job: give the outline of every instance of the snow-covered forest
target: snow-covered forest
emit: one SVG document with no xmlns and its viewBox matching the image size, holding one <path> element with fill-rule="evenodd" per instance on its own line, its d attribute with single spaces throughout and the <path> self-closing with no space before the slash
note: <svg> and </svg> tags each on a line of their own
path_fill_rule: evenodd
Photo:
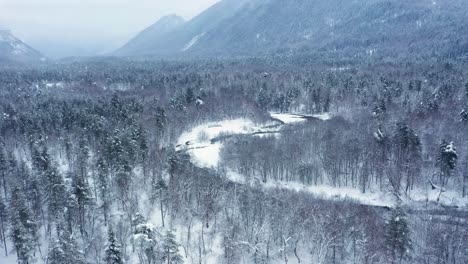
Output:
<svg viewBox="0 0 468 264">
<path fill-rule="evenodd" d="M 326 63 L 306 64 L 294 61 L 247 60 L 180 62 L 156 62 L 108 59 L 56 63 L 26 67 L 4 66 L 0 73 L 0 263 L 96 264 L 261 263 L 445 263 L 460 264 L 468 262 L 468 70 L 460 63 L 383 63 L 330 65 Z"/>
</svg>

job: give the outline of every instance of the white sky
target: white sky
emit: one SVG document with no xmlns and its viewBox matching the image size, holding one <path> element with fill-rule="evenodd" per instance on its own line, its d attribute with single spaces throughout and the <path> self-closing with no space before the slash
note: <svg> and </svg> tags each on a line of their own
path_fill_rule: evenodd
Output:
<svg viewBox="0 0 468 264">
<path fill-rule="evenodd" d="M 71 49 L 79 46 L 84 49 L 93 50 L 110 50 L 121 45 L 137 33 L 155 22 L 164 15 L 177 14 L 188 20 L 215 3 L 218 0 L 0 0 L 0 24 L 12 30 L 14 34 L 34 47 L 39 46 L 40 50 L 48 49 L 47 45 L 56 48 Z"/>
</svg>

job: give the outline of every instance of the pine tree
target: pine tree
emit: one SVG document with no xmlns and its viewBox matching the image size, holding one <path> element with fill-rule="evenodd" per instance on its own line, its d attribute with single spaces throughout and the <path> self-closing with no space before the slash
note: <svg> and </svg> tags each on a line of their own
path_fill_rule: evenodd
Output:
<svg viewBox="0 0 468 264">
<path fill-rule="evenodd" d="M 186 93 L 186 101 L 187 105 L 190 105 L 194 103 L 196 99 L 195 94 L 192 88 L 188 87 L 190 88 L 187 88 Z"/>
<path fill-rule="evenodd" d="M 4 197 L 6 198 L 8 194 L 7 193 L 7 186 L 6 177 L 7 179 L 8 166 L 6 157 L 3 151 L 3 149 L 0 145 L 0 180 L 1 180 L 0 184 L 2 185 L 3 189 Z"/>
<path fill-rule="evenodd" d="M 48 214 L 49 220 L 49 224 L 59 218 L 62 214 L 64 210 L 66 202 L 66 189 L 62 175 L 58 171 L 49 154 L 45 146 L 37 147 L 39 146 L 33 146 L 32 155 L 32 163 L 34 171 L 38 174 L 42 184 L 43 193 L 47 203 Z"/>
<path fill-rule="evenodd" d="M 5 255 L 8 256 L 8 251 L 6 243 L 6 235 L 7 219 L 8 215 L 7 214 L 7 209 L 5 204 L 3 201 L 2 197 L 0 195 L 0 239 L 2 244 L 3 244 L 5 251 Z"/>
<path fill-rule="evenodd" d="M 393 210 L 392 208 L 391 217 L 386 224 L 386 233 L 387 251 L 389 259 L 391 264 L 399 263 L 403 260 L 408 259 L 413 248 L 411 239 L 411 235 L 409 226 L 407 220 L 406 214 L 399 202 Z"/>
<path fill-rule="evenodd" d="M 468 96 L 468 83 L 466 83 L 465 86 L 465 94 L 467 98 Z"/>
<path fill-rule="evenodd" d="M 154 226 L 148 223 L 144 222 L 140 215 L 139 219 L 134 219 L 133 223 L 136 224 L 137 222 L 141 222 L 135 226 L 133 237 L 132 239 L 135 246 L 141 263 L 157 263 L 156 261 L 160 255 L 158 244 L 160 240 L 160 235 L 154 227 Z"/>
<path fill-rule="evenodd" d="M 60 175 L 56 168 L 52 168 L 45 173 L 46 179 L 47 179 L 45 189 L 45 193 L 47 201 L 49 222 L 55 221 L 61 217 L 64 211 L 66 203 L 66 189 L 62 175 Z"/>
<path fill-rule="evenodd" d="M 321 112 L 322 108 L 322 92 L 320 87 L 317 87 L 319 88 L 314 89 L 312 93 L 312 99 L 314 106 L 314 112 L 318 113 Z"/>
<path fill-rule="evenodd" d="M 121 250 L 121 246 L 120 245 L 116 240 L 112 227 L 109 227 L 108 234 L 108 245 L 105 251 L 106 254 L 105 261 L 106 264 L 123 264 L 124 262 Z"/>
<path fill-rule="evenodd" d="M 107 164 L 105 160 L 102 156 L 99 156 L 96 166 L 98 175 L 97 179 L 98 183 L 98 192 L 99 196 L 101 199 L 105 223 L 107 224 L 108 220 L 108 212 L 110 204 L 109 189 L 109 179 L 108 175 L 109 173 L 109 169 Z"/>
<path fill-rule="evenodd" d="M 179 253 L 179 245 L 176 241 L 175 235 L 171 232 L 173 231 L 168 230 L 165 235 L 162 242 L 162 263 L 173 264 L 178 264 L 183 263 L 183 259 L 181 255 Z"/>
<path fill-rule="evenodd" d="M 330 91 L 328 91 L 325 96 L 323 107 L 323 112 L 328 113 L 330 111 L 331 101 Z"/>
<path fill-rule="evenodd" d="M 75 174 L 72 179 L 72 191 L 73 197 L 76 201 L 78 212 L 78 223 L 80 227 L 80 230 L 82 234 L 84 233 L 85 217 L 86 212 L 86 208 L 92 204 L 92 198 L 91 191 L 88 184 L 85 179 L 80 176 Z"/>
<path fill-rule="evenodd" d="M 440 170 L 440 181 L 443 186 L 447 184 L 450 177 L 453 171 L 456 167 L 458 156 L 456 149 L 453 142 L 447 143 L 444 139 L 439 148 L 439 152 L 437 158 L 437 165 Z"/>
<path fill-rule="evenodd" d="M 181 111 L 185 111 L 186 109 L 186 98 L 184 94 L 180 92 L 176 94 L 174 98 L 170 100 L 170 105 L 175 109 Z"/>
<path fill-rule="evenodd" d="M 162 223 L 163 228 L 165 225 L 165 213 L 166 209 L 165 208 L 165 204 L 167 201 L 167 193 L 168 187 L 164 180 L 162 178 L 158 179 L 154 178 L 152 183 L 151 198 L 151 203 L 153 203 L 158 199 L 159 199 L 160 205 L 160 211 Z"/>
<path fill-rule="evenodd" d="M 87 178 L 88 160 L 90 156 L 90 152 L 89 148 L 85 139 L 80 139 L 79 141 L 76 158 L 76 168 L 78 175 L 79 173 L 80 178 L 85 179 Z"/>
<path fill-rule="evenodd" d="M 155 117 L 156 125 L 160 134 L 163 134 L 167 123 L 167 118 L 165 110 L 161 107 L 159 105 L 156 109 Z"/>
<path fill-rule="evenodd" d="M 269 92 L 265 83 L 264 82 L 263 86 L 259 92 L 257 99 L 257 102 L 260 108 L 265 109 L 267 109 L 271 103 L 271 97 Z"/>
<path fill-rule="evenodd" d="M 460 113 L 460 121 L 463 122 L 468 123 L 468 111 L 465 109 L 463 109 Z"/>
<path fill-rule="evenodd" d="M 83 252 L 80 251 L 78 246 L 74 238 L 72 233 L 58 225 L 56 229 L 56 237 L 49 249 L 47 263 L 50 264 L 86 264 L 86 261 Z"/>
<path fill-rule="evenodd" d="M 10 235 L 17 255 L 18 263 L 21 264 L 27 264 L 32 262 L 34 258 L 34 252 L 38 242 L 37 233 L 37 227 L 32 215 L 32 213 L 28 207 L 23 191 L 20 188 L 16 187 L 12 190 L 10 205 L 10 215 L 11 233 Z"/>
<path fill-rule="evenodd" d="M 399 191 L 400 185 L 400 181 L 403 175 L 406 175 L 407 180 L 406 187 L 406 194 L 412 189 L 416 175 L 419 171 L 421 164 L 422 157 L 421 156 L 421 144 L 420 140 L 418 136 L 407 124 L 403 123 L 398 123 L 396 127 L 396 131 L 393 140 L 396 159 L 396 169 L 400 170 L 400 172 L 396 174 L 399 179 L 391 179 L 393 187 L 396 187 L 397 191 Z"/>
<path fill-rule="evenodd" d="M 57 239 L 53 241 L 49 247 L 49 250 L 47 258 L 47 263 L 50 264 L 59 264 L 66 263 L 66 257 L 63 250 L 62 250 L 60 241 Z"/>
</svg>

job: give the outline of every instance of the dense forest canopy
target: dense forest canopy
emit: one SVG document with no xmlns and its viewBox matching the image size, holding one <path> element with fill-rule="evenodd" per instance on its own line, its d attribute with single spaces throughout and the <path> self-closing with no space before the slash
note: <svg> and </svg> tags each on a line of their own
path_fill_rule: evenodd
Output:
<svg viewBox="0 0 468 264">
<path fill-rule="evenodd" d="M 462 62 L 405 63 L 305 63 L 291 58 L 279 61 L 272 59 L 177 61 L 156 61 L 105 59 L 82 60 L 16 67 L 3 66 L 0 74 L 0 245 L 20 263 L 235 263 L 466 263 L 468 259 L 467 243 L 468 129 L 468 72 Z M 195 136 L 197 141 L 221 144 L 219 164 L 213 167 L 200 166 L 193 157 L 194 142 L 179 142 L 182 134 L 205 124 L 206 129 Z M 212 137 L 208 131 L 225 120 L 249 120 L 263 130 L 250 133 L 222 133 Z M 306 122 L 290 123 L 280 114 L 300 114 Z M 348 193 L 347 199 L 339 193 Z"/>
</svg>

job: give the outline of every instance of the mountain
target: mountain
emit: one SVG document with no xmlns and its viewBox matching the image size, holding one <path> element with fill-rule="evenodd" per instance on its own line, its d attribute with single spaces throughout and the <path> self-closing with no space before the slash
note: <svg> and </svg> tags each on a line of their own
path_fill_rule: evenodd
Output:
<svg viewBox="0 0 468 264">
<path fill-rule="evenodd" d="M 19 62 L 38 61 L 44 58 L 42 54 L 25 43 L 13 35 L 10 31 L 6 29 L 0 28 L 0 62 Z"/>
<path fill-rule="evenodd" d="M 125 50 L 117 55 L 133 56 L 150 55 L 160 57 L 178 57 L 250 56 L 276 54 L 317 53 L 347 57 L 366 56 L 395 57 L 436 56 L 466 57 L 468 53 L 468 28 L 465 23 L 468 19 L 468 7 L 464 0 L 304 0 L 247 0 L 243 1 L 223 0 L 193 19 L 163 34 L 155 34 L 150 30 L 143 31 L 138 37 L 141 42 L 131 41 L 126 45 L 137 47 L 133 50 Z"/>
<path fill-rule="evenodd" d="M 152 43 L 156 43 L 161 40 L 161 37 L 170 32 L 176 29 L 186 22 L 184 18 L 176 15 L 169 15 L 162 18 L 158 21 L 140 33 L 124 46 L 115 53 L 120 54 L 140 54 L 144 55 L 146 51 L 151 51 L 152 47 Z"/>
</svg>

